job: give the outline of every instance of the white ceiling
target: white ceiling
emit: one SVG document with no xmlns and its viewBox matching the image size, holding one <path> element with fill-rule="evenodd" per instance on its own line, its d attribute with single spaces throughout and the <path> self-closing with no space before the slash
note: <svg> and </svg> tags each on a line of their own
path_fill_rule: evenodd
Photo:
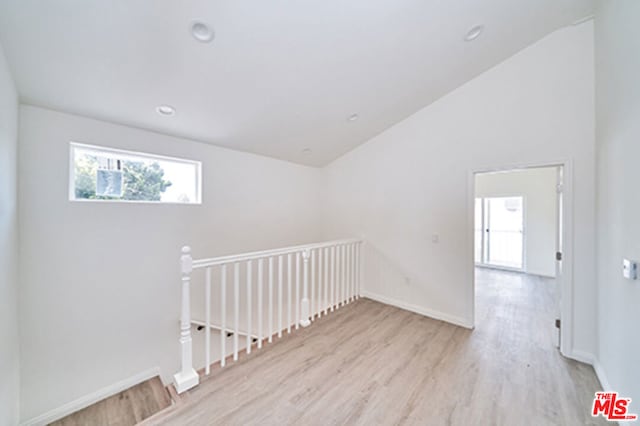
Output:
<svg viewBox="0 0 640 426">
<path fill-rule="evenodd" d="M 593 0 L 244 0 L 240 1 L 174 0 L 0 0 L 0 38 L 24 102 L 148 129 L 310 165 L 324 165 L 552 31 L 593 13 Z M 194 20 L 206 21 L 215 29 L 216 39 L 208 45 L 194 41 L 188 29 Z M 475 42 L 463 42 L 464 34 L 475 24 L 485 24 L 485 31 Z M 170 104 L 178 110 L 174 117 L 161 117 L 154 109 L 161 104 Z M 360 114 L 356 122 L 346 120 L 353 113 Z M 312 154 L 303 154 L 304 148 L 311 148 Z"/>
</svg>

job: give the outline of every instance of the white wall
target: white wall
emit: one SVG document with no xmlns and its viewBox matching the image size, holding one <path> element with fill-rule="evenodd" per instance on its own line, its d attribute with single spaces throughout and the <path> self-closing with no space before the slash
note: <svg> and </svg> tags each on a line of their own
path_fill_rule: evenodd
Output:
<svg viewBox="0 0 640 426">
<path fill-rule="evenodd" d="M 597 137 L 598 169 L 598 241 L 599 361 L 611 388 L 633 399 L 631 412 L 640 413 L 640 332 L 640 281 L 629 281 L 622 278 L 622 259 L 626 257 L 640 261 L 640 168 L 638 164 L 640 157 L 640 30 L 637 23 L 640 18 L 640 2 L 633 0 L 598 1 L 595 32 L 596 61 Z"/>
<path fill-rule="evenodd" d="M 476 197 L 501 197 L 524 196 L 525 245 L 524 262 L 524 269 L 527 273 L 551 277 L 555 277 L 555 261 L 557 226 L 557 195 L 556 191 L 557 173 L 557 168 L 553 167 L 533 168 L 506 172 L 490 173 L 484 173 L 476 175 Z"/>
<path fill-rule="evenodd" d="M 0 379 L 0 425 L 11 425 L 17 423 L 19 407 L 19 351 L 18 328 L 18 276 L 17 267 L 18 233 L 17 210 L 17 157 L 18 97 L 1 45 L 0 48 Z"/>
<path fill-rule="evenodd" d="M 504 167 L 526 163 L 542 163 L 573 159 L 575 218 L 574 242 L 575 269 L 574 276 L 574 349 L 593 354 L 596 344 L 594 242 L 594 149 L 593 23 L 586 23 L 557 31 L 409 117 L 333 163 L 327 169 L 326 237 L 362 233 L 370 243 L 366 251 L 365 286 L 369 293 L 463 324 L 471 325 L 472 271 L 467 266 L 473 259 L 472 237 L 468 232 L 469 177 L 472 170 Z M 432 234 L 439 234 L 439 243 L 432 243 Z"/>
<path fill-rule="evenodd" d="M 19 190 L 21 249 L 20 255 L 22 363 L 21 419 L 25 421 L 75 399 L 156 366 L 160 367 L 166 382 L 179 368 L 179 310 L 180 282 L 178 262 L 181 245 L 192 244 L 194 257 L 211 256 L 313 241 L 319 238 L 319 184 L 321 170 L 185 140 L 24 105 L 21 109 L 19 155 L 20 175 Z M 175 205 L 68 202 L 69 141 L 80 142 L 199 160 L 203 163 L 204 182 L 203 205 Z"/>
</svg>

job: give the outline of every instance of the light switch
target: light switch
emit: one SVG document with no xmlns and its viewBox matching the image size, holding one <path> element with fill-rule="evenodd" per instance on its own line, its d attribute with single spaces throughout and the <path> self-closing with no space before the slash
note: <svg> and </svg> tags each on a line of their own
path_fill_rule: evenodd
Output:
<svg viewBox="0 0 640 426">
<path fill-rule="evenodd" d="M 432 235 L 431 239 L 432 243 L 439 243 L 439 235 L 437 234 L 432 234 Z"/>
<path fill-rule="evenodd" d="M 627 259 L 623 259 L 623 274 L 624 278 L 632 280 L 636 280 L 637 279 L 638 267 L 638 262 Z"/>
</svg>

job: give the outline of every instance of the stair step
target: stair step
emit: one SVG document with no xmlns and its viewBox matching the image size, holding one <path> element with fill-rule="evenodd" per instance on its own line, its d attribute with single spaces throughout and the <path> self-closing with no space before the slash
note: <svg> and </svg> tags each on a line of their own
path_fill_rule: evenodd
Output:
<svg viewBox="0 0 640 426">
<path fill-rule="evenodd" d="M 171 397 L 168 391 L 163 385 L 161 379 L 157 376 L 89 406 L 50 424 L 57 426 L 103 425 L 118 426 L 132 426 L 136 424 L 171 405 Z"/>
</svg>

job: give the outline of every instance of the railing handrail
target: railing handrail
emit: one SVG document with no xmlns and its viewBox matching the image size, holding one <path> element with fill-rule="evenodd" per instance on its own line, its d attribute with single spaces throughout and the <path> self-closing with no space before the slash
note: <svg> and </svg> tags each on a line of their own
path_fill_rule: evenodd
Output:
<svg viewBox="0 0 640 426">
<path fill-rule="evenodd" d="M 348 238 L 324 242 L 299 245 L 273 249 L 264 250 L 231 255 L 227 255 L 210 258 L 193 260 L 192 267 L 196 269 L 226 264 L 275 256 L 328 247 L 357 243 L 363 240 L 356 238 Z"/>
</svg>

